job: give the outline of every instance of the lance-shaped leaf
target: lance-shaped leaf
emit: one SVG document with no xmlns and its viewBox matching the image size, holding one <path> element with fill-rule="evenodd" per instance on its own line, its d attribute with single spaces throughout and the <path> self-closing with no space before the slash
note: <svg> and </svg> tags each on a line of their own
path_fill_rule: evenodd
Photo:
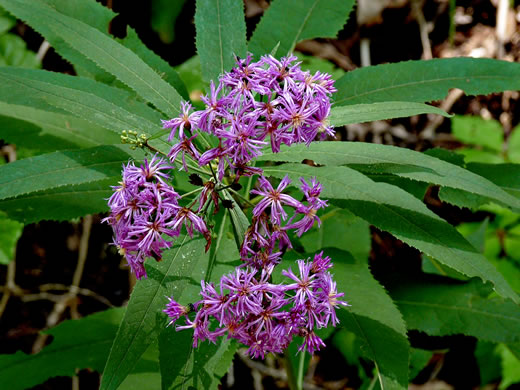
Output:
<svg viewBox="0 0 520 390">
<path fill-rule="evenodd" d="M 436 107 L 420 103 L 395 101 L 393 102 L 387 102 L 367 104 L 358 104 L 332 107 L 329 119 L 331 124 L 336 127 L 344 125 L 397 118 L 423 114 L 436 114 L 448 117 L 452 117 L 448 113 Z"/>
<path fill-rule="evenodd" d="M 244 13 L 244 3 L 233 0 L 197 0 L 196 5 L 195 21 L 196 29 L 196 41 L 197 51 L 200 59 L 203 77 L 206 82 L 212 80 L 217 84 L 219 75 L 231 69 L 235 63 L 235 55 L 243 58 L 246 54 L 246 29 Z"/>
<path fill-rule="evenodd" d="M 20 3 L 12 3 L 8 0 L 2 0 L 5 7 L 40 33 L 62 57 L 74 64 L 80 75 L 89 76 L 103 82 L 112 83 L 115 77 L 102 69 L 97 64 L 82 53 L 79 47 L 70 46 L 51 28 L 46 18 L 32 7 L 20 7 Z M 112 20 L 116 17 L 116 13 L 94 0 L 70 0 L 65 2 L 60 0 L 33 0 L 31 5 L 37 2 L 51 7 L 57 12 L 87 24 L 108 36 Z M 136 54 L 179 92 L 184 98 L 188 99 L 186 88 L 177 73 L 169 64 L 147 48 L 138 37 L 133 29 L 127 27 L 127 36 L 119 42 Z"/>
<path fill-rule="evenodd" d="M 429 102 L 435 100 L 443 99 L 451 88 L 460 88 L 470 95 L 481 95 L 508 90 L 520 90 L 520 64 L 492 59 L 462 58 L 451 58 L 449 59 L 436 59 L 425 61 L 414 61 L 365 67 L 347 73 L 336 82 L 335 86 L 338 90 L 334 97 L 336 105 L 362 104 L 389 101 Z"/>
<path fill-rule="evenodd" d="M 63 113 L 68 113 L 115 132 L 132 129 L 153 134 L 161 129 L 160 121 L 161 115 L 156 111 L 132 98 L 128 92 L 89 79 L 39 70 L 30 70 L 15 68 L 0 68 L 0 100 L 7 103 Z"/>
<path fill-rule="evenodd" d="M 300 162 L 307 158 L 318 164 L 330 166 L 347 165 L 358 170 L 375 175 L 384 174 L 390 174 L 409 179 L 459 189 L 492 199 L 515 210 L 520 210 L 520 200 L 514 197 L 487 179 L 458 166 L 425 154 L 407 149 L 392 146 L 355 142 L 324 142 L 311 144 L 308 148 L 304 145 L 297 145 L 282 148 L 280 153 L 274 153 L 267 151 L 258 160 Z"/>
<path fill-rule="evenodd" d="M 14 198 L 0 200 L 0 209 L 7 214 L 9 218 L 27 224 L 37 222 L 43 220 L 50 220 L 61 221 L 84 216 L 90 214 L 108 211 L 107 199 L 112 195 L 113 190 L 110 188 L 121 180 L 121 174 L 116 176 L 77 185 L 68 185 L 47 190 L 34 192 Z"/>
<path fill-rule="evenodd" d="M 53 8 L 39 1 L 29 3 L 27 0 L 3 0 L 1 4 L 7 6 L 23 19 L 28 17 L 27 13 L 38 13 L 39 17 L 44 18 L 48 26 L 56 37 L 62 40 L 71 47 L 81 48 L 81 53 L 102 68 L 113 75 L 132 89 L 144 99 L 169 116 L 174 116 L 179 112 L 181 98 L 177 91 L 165 81 L 136 54 L 97 29 L 81 21 L 60 13 Z"/>
<path fill-rule="evenodd" d="M 166 296 L 174 296 L 176 300 L 181 302 L 196 298 L 196 293 L 200 288 L 200 281 L 203 276 L 208 258 L 208 254 L 204 252 L 205 241 L 200 239 L 191 239 L 186 235 L 177 245 L 164 253 L 163 260 L 157 264 L 150 260 L 146 264 L 148 278 L 140 281 L 133 290 L 126 312 L 115 339 L 103 373 L 101 385 L 101 390 L 109 389 L 116 390 L 132 370 L 150 344 L 157 339 L 168 323 L 167 317 L 162 311 L 168 301 Z"/>
<path fill-rule="evenodd" d="M 120 137 L 115 133 L 86 121 L 72 116 L 25 106 L 4 103 L 0 101 L 0 138 L 7 142 L 33 150 L 50 152 L 62 149 L 72 149 L 80 147 L 90 147 L 105 144 L 115 144 L 120 142 Z"/>
<path fill-rule="evenodd" d="M 347 21 L 354 4 L 354 0 L 274 0 L 264 14 L 256 28 L 249 42 L 249 49 L 256 57 L 269 53 L 279 44 L 276 54 L 277 57 L 285 56 L 293 50 L 297 42 L 307 39 L 318 38 L 335 38 Z"/>
<path fill-rule="evenodd" d="M 63 151 L 42 155 L 21 160 L 8 164 L 0 166 L 0 199 L 11 198 L 26 194 L 70 185 L 81 184 L 113 177 L 120 175 L 122 164 L 127 162 L 132 157 L 141 157 L 141 153 L 132 151 L 127 147 L 106 145 L 92 148 L 72 151 Z"/>
<path fill-rule="evenodd" d="M 474 280 L 468 283 L 455 283 L 441 279 L 437 281 L 431 280 L 407 280 L 406 283 L 402 281 L 389 286 L 390 293 L 403 315 L 409 329 L 418 329 L 430 335 L 441 336 L 455 334 L 462 334 L 474 336 L 480 339 L 494 342 L 515 343 L 520 342 L 520 307 L 511 301 L 498 298 L 487 299 L 486 294 L 489 290 L 482 287 L 480 281 Z"/>
<path fill-rule="evenodd" d="M 66 321 L 44 333 L 53 336 L 53 341 L 37 354 L 29 355 L 22 352 L 18 352 L 12 355 L 0 355 L 0 381 L 3 385 L 12 390 L 23 390 L 34 386 L 52 377 L 59 376 L 72 376 L 76 374 L 76 369 L 83 369 L 88 368 L 101 371 L 104 365 L 117 329 L 117 325 L 123 316 L 124 308 L 117 308 L 94 314 L 78 320 L 72 320 Z"/>
<path fill-rule="evenodd" d="M 322 198 L 336 199 L 335 203 L 377 227 L 387 231 L 408 244 L 435 258 L 442 263 L 470 277 L 477 276 L 483 280 L 492 282 L 496 291 L 501 295 L 518 302 L 519 298 L 496 269 L 453 227 L 430 211 L 422 202 L 410 194 L 399 188 L 385 183 L 377 183 L 355 170 L 345 167 L 325 167 L 319 168 L 297 164 L 285 164 L 280 166 L 264 168 L 264 173 L 281 178 L 288 174 L 293 181 L 293 185 L 297 185 L 299 177 L 309 178 L 316 177 L 323 185 Z"/>
<path fill-rule="evenodd" d="M 215 344 L 208 342 L 201 342 L 197 348 L 193 348 L 193 332 L 189 330 L 177 332 L 172 328 L 167 328 L 161 335 L 159 339 L 160 362 L 162 389 L 166 390 L 171 389 L 217 389 L 221 379 L 228 370 L 238 345 L 235 341 L 221 336 Z"/>
<path fill-rule="evenodd" d="M 344 299 L 352 306 L 338 311 L 342 327 L 356 334 L 362 345 L 361 353 L 375 363 L 382 389 L 406 389 L 408 384 L 408 359 L 410 347 L 407 339 L 405 324 L 397 308 L 381 285 L 374 279 L 369 270 L 367 264 L 361 261 L 356 262 L 349 253 L 337 250 L 325 249 L 325 253 L 333 258 L 334 266 L 331 271 L 337 283 L 338 292 L 344 292 Z"/>
</svg>

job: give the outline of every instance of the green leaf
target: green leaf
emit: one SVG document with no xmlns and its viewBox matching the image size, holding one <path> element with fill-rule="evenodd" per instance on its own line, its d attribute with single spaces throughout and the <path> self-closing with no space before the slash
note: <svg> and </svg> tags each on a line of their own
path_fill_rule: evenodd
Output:
<svg viewBox="0 0 520 390">
<path fill-rule="evenodd" d="M 350 252 L 357 259 L 365 262 L 368 258 L 371 247 L 371 237 L 368 223 L 352 214 L 346 210 L 338 209 L 334 209 L 319 217 L 322 222 L 320 227 L 316 226 L 300 238 L 302 244 L 306 252 L 317 252 L 326 247 L 332 247 Z"/>
<path fill-rule="evenodd" d="M 456 116 L 452 118 L 452 133 L 455 138 L 467 144 L 485 147 L 497 152 L 501 152 L 504 139 L 504 131 L 501 124 L 497 121 L 493 120 L 486 120 L 477 116 Z"/>
<path fill-rule="evenodd" d="M 499 294 L 519 302 L 518 297 L 501 275 L 486 259 L 449 224 L 435 215 L 419 200 L 403 190 L 385 183 L 376 183 L 357 171 L 344 167 L 326 167 L 318 168 L 296 164 L 286 164 L 276 167 L 265 167 L 263 173 L 281 178 L 288 174 L 295 186 L 300 176 L 308 180 L 314 176 L 323 184 L 322 198 L 338 199 L 335 203 L 357 215 L 380 229 L 388 231 L 399 239 L 433 257 L 442 263 L 470 277 L 477 276 L 486 281 L 491 281 Z"/>
<path fill-rule="evenodd" d="M 0 264 L 7 264 L 14 259 L 14 252 L 18 240 L 21 235 L 23 229 L 23 225 L 16 221 L 10 219 L 2 212 L 0 212 Z"/>
<path fill-rule="evenodd" d="M 189 101 L 189 95 L 185 85 L 179 75 L 172 66 L 148 48 L 139 38 L 135 30 L 131 28 L 127 28 L 127 36 L 119 42 L 131 50 L 136 54 L 161 76 L 160 77 L 174 87 L 184 100 Z"/>
<path fill-rule="evenodd" d="M 117 134 L 78 118 L 71 116 L 25 106 L 9 104 L 0 101 L 0 137 L 4 141 L 38 151 L 49 152 L 64 149 L 70 149 L 82 147 L 89 147 L 106 144 L 115 144 L 121 141 Z"/>
<path fill-rule="evenodd" d="M 473 163 L 467 163 L 466 169 L 492 182 L 504 191 L 517 198 L 520 199 L 520 164 L 503 164 Z M 462 207 L 467 207 L 471 209 L 476 209 L 483 205 L 496 200 L 491 198 L 479 196 L 462 189 L 446 188 L 441 188 L 439 194 L 439 198 L 443 201 Z"/>
<path fill-rule="evenodd" d="M 467 163 L 467 169 L 489 180 L 506 192 L 520 199 L 520 164 L 495 164 L 473 163 Z"/>
<path fill-rule="evenodd" d="M 520 360 L 510 349 L 503 345 L 499 346 L 499 352 L 501 356 L 502 360 L 502 380 L 499 387 L 499 390 L 504 390 L 508 388 L 513 384 L 520 383 Z"/>
<path fill-rule="evenodd" d="M 459 189 L 492 199 L 520 211 L 520 201 L 504 191 L 488 180 L 460 167 L 428 155 L 407 149 L 392 146 L 357 142 L 322 142 L 311 144 L 308 148 L 304 145 L 294 145 L 290 147 L 283 147 L 279 153 L 266 152 L 257 160 L 300 162 L 304 159 L 310 159 L 316 163 L 331 166 L 346 165 L 364 172 L 375 174 L 391 174 L 418 181 Z"/>
<path fill-rule="evenodd" d="M 9 0 L 0 0 L 0 4 L 13 14 L 25 22 L 42 35 L 61 56 L 75 65 L 82 74 L 87 74 L 91 77 L 108 82 L 112 82 L 115 78 L 101 69 L 93 62 L 82 54 L 78 49 L 69 45 L 55 33 L 45 18 L 39 13 L 26 6 L 24 7 Z M 111 20 L 115 15 L 109 9 L 94 1 L 79 1 L 73 0 L 65 2 L 58 0 L 35 0 L 32 4 L 40 5 L 45 4 L 68 16 L 79 19 L 106 34 L 108 34 L 109 26 Z"/>
<path fill-rule="evenodd" d="M 516 63 L 482 58 L 449 58 L 423 61 L 413 61 L 360 68 L 350 72 L 336 82 L 335 86 L 338 90 L 334 98 L 336 105 L 344 105 L 361 104 L 390 101 L 406 101 L 422 103 L 443 99 L 450 88 L 459 88 L 463 90 L 469 95 L 482 95 L 509 90 L 520 90 L 520 64 Z"/>
<path fill-rule="evenodd" d="M 83 55 L 79 47 L 70 46 L 56 34 L 48 24 L 47 20 L 37 13 L 32 13 L 27 10 L 20 10 L 26 15 L 26 22 L 43 35 L 60 55 L 75 65 L 81 75 L 86 75 L 108 83 L 114 82 L 114 77 L 102 69 L 93 61 Z M 38 0 L 43 4 L 50 6 L 60 13 L 82 22 L 109 36 L 110 23 L 117 16 L 114 12 L 93 0 L 72 0 L 64 2 L 60 0 Z M 188 99 L 186 88 L 173 68 L 165 61 L 151 51 L 142 43 L 133 29 L 127 27 L 127 36 L 119 42 L 134 52 L 182 95 L 184 99 Z M 11 5 L 13 12 L 19 12 L 20 9 L 15 6 Z"/>
<path fill-rule="evenodd" d="M 391 295 L 403 315 L 409 329 L 418 329 L 430 335 L 439 336 L 458 334 L 471 335 L 483 340 L 494 342 L 516 343 L 520 341 L 520 307 L 511 301 L 498 298 L 488 299 L 479 281 L 474 280 L 468 283 L 435 282 L 426 280 L 415 280 L 400 281 L 393 286 L 388 286 Z"/>
<path fill-rule="evenodd" d="M 234 232 L 234 236 L 237 247 L 239 251 L 244 240 L 246 232 L 249 228 L 250 222 L 240 207 L 231 195 L 227 189 L 222 192 L 224 199 L 231 201 L 233 207 L 228 211 L 230 212 L 232 224 Z"/>
<path fill-rule="evenodd" d="M 397 118 L 423 114 L 438 114 L 447 117 L 452 117 L 442 109 L 421 103 L 394 101 L 389 102 L 366 104 L 358 104 L 343 106 L 333 107 L 331 111 L 329 119 L 331 124 L 336 127 L 350 124 Z"/>
<path fill-rule="evenodd" d="M 373 278 L 366 263 L 356 262 L 350 254 L 345 252 L 326 249 L 325 253 L 333 258 L 334 266 L 332 270 L 339 292 L 345 292 L 344 298 L 351 306 L 346 309 L 338 310 L 341 326 L 352 332 L 358 337 L 362 344 L 361 351 L 363 355 L 375 363 L 382 389 L 400 389 L 407 388 L 408 382 L 408 367 L 409 345 L 406 335 L 406 328 L 401 315 L 392 301 L 381 285 Z"/>
<path fill-rule="evenodd" d="M 153 134 L 161 129 L 160 114 L 144 104 L 133 99 L 128 92 L 89 79 L 39 70 L 28 70 L 16 68 L 0 68 L 0 100 L 7 103 L 62 113 L 69 113 L 112 131 L 119 133 L 123 130 L 133 129 Z"/>
<path fill-rule="evenodd" d="M 35 53 L 27 49 L 25 41 L 19 36 L 12 34 L 0 35 L 0 66 L 14 66 L 26 68 L 39 68 L 41 64 Z"/>
<path fill-rule="evenodd" d="M 508 142 L 508 148 L 507 152 L 509 159 L 511 162 L 520 164 L 520 125 L 515 127 L 509 137 Z"/>
<path fill-rule="evenodd" d="M 23 390 L 34 386 L 54 376 L 72 376 L 76 374 L 76 369 L 82 369 L 89 368 L 98 371 L 102 369 L 117 329 L 117 325 L 123 316 L 124 308 L 117 308 L 98 313 L 76 320 L 68 320 L 43 333 L 53 336 L 53 341 L 40 352 L 33 355 L 28 355 L 22 352 L 18 352 L 13 355 L 0 355 L 0 382 L 7 386 L 11 390 Z"/>
<path fill-rule="evenodd" d="M 131 153 L 128 147 L 107 145 L 92 148 L 73 151 L 62 151 L 24 159 L 0 167 L 0 200 L 39 191 L 70 185 L 81 184 L 116 176 L 120 175 L 122 164 L 127 162 L 131 157 L 140 155 L 135 152 Z"/>
<path fill-rule="evenodd" d="M 295 45 L 300 41 L 307 39 L 320 38 L 335 38 L 346 23 L 354 5 L 354 0 L 274 0 L 269 6 L 255 30 L 249 42 L 249 50 L 257 57 L 269 53 L 279 43 L 276 57 L 285 56 L 294 50 Z"/>
<path fill-rule="evenodd" d="M 131 296 L 126 313 L 118 331 L 105 367 L 100 388 L 102 390 L 109 389 L 116 390 L 132 370 L 150 344 L 156 340 L 161 332 L 167 326 L 167 316 L 162 312 L 167 302 L 166 296 L 174 296 L 176 300 L 181 302 L 196 298 L 196 293 L 200 288 L 200 281 L 203 276 L 208 256 L 204 251 L 204 240 L 198 239 L 191 239 L 186 235 L 177 245 L 164 253 L 163 260 L 159 263 L 153 263 L 150 259 L 147 263 L 148 278 L 137 283 Z"/>
<path fill-rule="evenodd" d="M 62 186 L 48 190 L 33 192 L 29 194 L 7 199 L 0 200 L 0 210 L 4 211 L 11 219 L 27 224 L 37 222 L 43 220 L 52 220 L 61 221 L 81 217 L 90 214 L 108 211 L 107 199 L 111 196 L 113 192 L 110 186 L 114 185 L 121 180 L 121 174 L 115 176 L 83 184 Z"/>
<path fill-rule="evenodd" d="M 215 344 L 208 342 L 199 343 L 198 348 L 193 348 L 193 332 L 189 330 L 177 332 L 172 328 L 167 328 L 161 335 L 159 341 L 161 375 L 162 381 L 162 389 L 209 389 L 217 389 L 221 379 L 228 370 L 239 344 L 233 340 L 220 337 Z"/>
<path fill-rule="evenodd" d="M 5 12 L 1 7 L 0 10 L 0 35 L 5 33 L 11 29 L 12 27 L 16 25 L 16 20 Z"/>
<path fill-rule="evenodd" d="M 169 116 L 174 116 L 180 112 L 180 106 L 181 98 L 177 91 L 166 82 L 136 54 L 95 28 L 81 21 L 60 13 L 53 8 L 39 1 L 17 0 L 2 0 L 1 4 L 22 19 L 27 19 L 36 14 L 38 18 L 45 19 L 48 26 L 55 36 L 63 41 L 71 47 L 81 48 L 82 54 L 93 61 L 101 68 L 117 77 L 122 82 L 134 90 L 146 101 L 153 104 L 160 110 Z"/>
<path fill-rule="evenodd" d="M 196 5 L 195 21 L 196 29 L 196 41 L 197 51 L 200 58 L 203 76 L 204 80 L 208 82 L 212 79 L 217 84 L 219 76 L 233 67 L 235 63 L 234 55 L 244 58 L 246 55 L 246 28 L 244 14 L 244 3 L 233 0 L 197 0 Z"/>
<path fill-rule="evenodd" d="M 422 370 L 428 363 L 433 355 L 433 351 L 426 350 L 414 348 L 411 348 L 410 359 L 410 365 L 409 370 L 410 374 L 409 377 L 412 381 Z"/>
</svg>

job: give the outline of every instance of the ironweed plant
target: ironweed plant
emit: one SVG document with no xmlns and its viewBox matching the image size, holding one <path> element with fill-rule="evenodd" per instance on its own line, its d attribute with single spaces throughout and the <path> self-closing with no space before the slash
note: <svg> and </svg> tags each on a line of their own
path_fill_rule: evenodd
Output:
<svg viewBox="0 0 520 390">
<path fill-rule="evenodd" d="M 309 356 L 332 342 L 341 349 L 342 334 L 354 336 L 359 355 L 373 363 L 374 371 L 366 374 L 383 388 L 407 389 L 410 362 L 419 350 L 410 346 L 408 331 L 417 330 L 433 336 L 465 334 L 518 351 L 520 315 L 518 292 L 472 241 L 428 208 L 422 199 L 428 186 L 438 187 L 441 201 L 469 208 L 498 206 L 512 213 L 520 212 L 518 191 L 519 165 L 479 164 L 479 170 L 471 169 L 452 152 L 437 150 L 422 153 L 403 148 L 359 142 L 338 142 L 334 129 L 343 125 L 424 114 L 451 115 L 427 102 L 443 99 L 450 88 L 459 88 L 472 95 L 520 89 L 520 64 L 490 59 L 457 58 L 387 64 L 356 69 L 335 80 L 328 73 L 307 71 L 293 54 L 296 43 L 306 39 L 335 37 L 347 21 L 355 1 L 329 0 L 326 7 L 316 0 L 273 0 L 247 42 L 243 2 L 231 0 L 196 0 L 196 47 L 206 91 L 196 105 L 177 72 L 147 48 L 131 28 L 124 39 L 114 39 L 107 30 L 115 14 L 94 0 L 0 0 L 0 5 L 38 31 L 61 56 L 73 64 L 78 76 L 14 67 L 0 67 L 0 114 L 33 126 L 19 128 L 21 134 L 0 130 L 0 138 L 20 145 L 35 125 L 42 134 L 39 154 L 0 166 L 0 217 L 8 238 L 20 234 L 21 225 L 48 219 L 63 220 L 109 211 L 104 221 L 113 228 L 113 243 L 138 280 L 126 308 L 105 311 L 76 321 L 67 321 L 50 331 L 56 339 L 38 355 L 29 357 L 22 353 L 0 356 L 0 383 L 10 383 L 9 389 L 24 389 L 57 375 L 73 375 L 77 368 L 93 368 L 102 372 L 101 390 L 133 387 L 146 380 L 152 387 L 216 389 L 238 350 L 244 347 L 251 358 L 263 359 L 270 353 L 286 356 L 290 387 L 301 389 Z M 388 233 L 424 254 L 421 272 L 374 277 L 369 266 L 369 225 Z M 11 260 L 16 239 L 7 240 L 0 253 L 3 263 Z M 154 368 L 139 366 L 149 360 Z M 45 357 L 46 351 L 61 363 Z"/>
</svg>

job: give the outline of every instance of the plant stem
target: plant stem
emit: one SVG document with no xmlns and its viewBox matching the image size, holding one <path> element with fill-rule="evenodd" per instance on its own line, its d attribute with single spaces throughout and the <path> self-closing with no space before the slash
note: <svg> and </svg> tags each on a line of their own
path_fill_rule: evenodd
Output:
<svg viewBox="0 0 520 390">
<path fill-rule="evenodd" d="M 180 196 L 180 199 L 184 198 L 188 196 L 196 193 L 202 191 L 204 187 L 199 187 L 201 188 L 198 188 L 194 190 L 188 192 Z"/>
<path fill-rule="evenodd" d="M 298 368 L 296 380 L 296 386 L 297 390 L 303 390 L 304 367 L 306 352 L 307 351 L 302 351 L 300 354 Z"/>
</svg>

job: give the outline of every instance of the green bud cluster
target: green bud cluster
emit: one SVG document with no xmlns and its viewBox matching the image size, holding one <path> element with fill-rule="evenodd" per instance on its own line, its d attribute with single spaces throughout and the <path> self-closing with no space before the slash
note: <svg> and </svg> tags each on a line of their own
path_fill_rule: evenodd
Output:
<svg viewBox="0 0 520 390">
<path fill-rule="evenodd" d="M 129 144 L 131 145 L 131 149 L 134 150 L 137 148 L 142 148 L 145 146 L 147 139 L 146 134 L 143 133 L 139 135 L 136 131 L 130 130 L 123 130 L 121 136 L 121 142 L 124 144 Z"/>
</svg>

